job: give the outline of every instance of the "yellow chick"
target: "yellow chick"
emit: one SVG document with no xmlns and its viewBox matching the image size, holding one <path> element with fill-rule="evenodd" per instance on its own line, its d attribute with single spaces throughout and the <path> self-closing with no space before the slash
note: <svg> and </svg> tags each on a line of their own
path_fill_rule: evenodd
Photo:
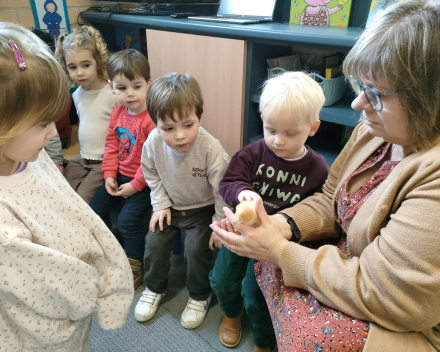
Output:
<svg viewBox="0 0 440 352">
<path fill-rule="evenodd" d="M 239 220 L 243 222 L 243 224 L 250 226 L 254 225 L 258 220 L 258 218 L 255 207 L 255 202 L 253 201 L 244 201 L 237 205 L 235 213 Z"/>
</svg>

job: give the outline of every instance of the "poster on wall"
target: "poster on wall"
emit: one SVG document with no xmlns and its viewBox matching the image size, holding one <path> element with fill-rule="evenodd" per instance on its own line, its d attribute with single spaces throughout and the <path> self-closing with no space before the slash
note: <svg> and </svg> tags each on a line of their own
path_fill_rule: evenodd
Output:
<svg viewBox="0 0 440 352">
<path fill-rule="evenodd" d="M 346 27 L 348 26 L 352 0 L 291 0 L 290 17 L 289 23 L 294 24 L 321 26 L 329 26 Z"/>
<path fill-rule="evenodd" d="M 127 26 L 115 25 L 116 46 L 117 46 L 116 50 L 122 50 L 132 48 L 141 51 L 140 32 L 140 28 Z"/>
<path fill-rule="evenodd" d="M 54 41 L 56 42 L 60 35 L 70 33 L 70 24 L 67 9 L 66 0 L 30 0 L 35 22 L 35 27 L 44 31 L 47 31 Z"/>
</svg>

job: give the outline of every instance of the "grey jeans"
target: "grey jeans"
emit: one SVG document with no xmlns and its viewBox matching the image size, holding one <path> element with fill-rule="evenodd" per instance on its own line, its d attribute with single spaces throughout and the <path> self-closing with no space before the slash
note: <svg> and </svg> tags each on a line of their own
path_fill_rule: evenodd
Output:
<svg viewBox="0 0 440 352">
<path fill-rule="evenodd" d="M 161 294 L 166 291 L 168 283 L 168 276 L 171 266 L 170 262 L 171 252 L 173 248 L 173 241 L 178 228 L 185 230 L 184 254 L 187 264 L 187 287 L 190 297 L 199 301 L 207 299 L 211 293 L 209 275 L 214 263 L 213 254 L 209 247 L 209 240 L 212 232 L 209 226 L 212 222 L 212 217 L 215 213 L 214 204 L 206 207 L 181 211 L 178 211 L 171 208 L 171 226 L 167 225 L 164 219 L 163 230 L 161 232 L 157 223 L 154 233 L 149 231 L 146 237 L 145 251 L 144 256 L 144 281 L 152 292 Z"/>
</svg>

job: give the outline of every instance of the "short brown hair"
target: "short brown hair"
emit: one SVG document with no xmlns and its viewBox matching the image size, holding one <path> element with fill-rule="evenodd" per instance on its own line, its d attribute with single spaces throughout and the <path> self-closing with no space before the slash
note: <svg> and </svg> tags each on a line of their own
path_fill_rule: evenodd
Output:
<svg viewBox="0 0 440 352">
<path fill-rule="evenodd" d="M 65 59 L 65 56 L 68 51 L 89 50 L 91 51 L 93 57 L 97 64 L 97 72 L 100 79 L 107 81 L 108 77 L 106 69 L 109 56 L 106 43 L 104 41 L 99 31 L 92 26 L 84 25 L 79 30 L 75 29 L 68 35 L 63 35 L 59 37 L 55 53 L 55 56 L 63 68 L 70 82 L 71 86 L 74 86 L 74 82 L 70 78 Z"/>
<path fill-rule="evenodd" d="M 177 122 L 173 116 L 176 112 L 182 119 L 194 111 L 200 121 L 203 111 L 203 99 L 200 87 L 195 78 L 187 74 L 170 73 L 156 79 L 151 85 L 147 94 L 147 110 L 153 122 L 157 125 L 157 120 L 163 120 L 169 118 Z"/>
<path fill-rule="evenodd" d="M 66 109 L 69 99 L 68 82 L 61 66 L 56 60 L 47 45 L 30 31 L 18 25 L 10 23 L 0 23 L 0 81 L 4 84 L 0 84 L 0 163 L 4 163 L 4 151 L 10 140 L 26 130 L 37 124 L 45 122 L 53 122 L 62 116 Z M 14 53 L 8 40 L 13 40 L 22 53 L 27 67 L 24 71 L 19 69 Z"/>
<path fill-rule="evenodd" d="M 140 52 L 134 49 L 127 49 L 115 53 L 111 56 L 108 62 L 107 68 L 107 72 L 110 80 L 113 80 L 117 75 L 121 74 L 131 81 L 133 81 L 135 78 L 142 77 L 148 82 L 151 78 L 150 73 L 150 66 L 148 61 L 146 57 Z"/>
<path fill-rule="evenodd" d="M 381 17 L 367 28 L 344 60 L 343 71 L 346 77 L 352 75 L 358 78 L 365 78 L 391 85 L 397 93 L 400 101 L 408 116 L 409 131 L 417 149 L 429 148 L 440 133 L 440 7 L 439 1 L 419 0 L 408 0 L 389 7 Z"/>
</svg>

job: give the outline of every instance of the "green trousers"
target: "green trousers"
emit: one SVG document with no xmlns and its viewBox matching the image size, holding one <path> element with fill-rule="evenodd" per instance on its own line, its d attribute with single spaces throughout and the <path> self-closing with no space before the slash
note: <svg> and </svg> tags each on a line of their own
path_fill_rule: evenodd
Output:
<svg viewBox="0 0 440 352">
<path fill-rule="evenodd" d="M 220 305 L 226 316 L 230 318 L 238 317 L 242 313 L 244 307 L 250 320 L 255 345 L 261 349 L 268 348 L 274 349 L 276 343 L 276 339 L 269 311 L 264 297 L 257 283 L 254 270 L 254 264 L 258 261 L 245 257 L 241 257 L 222 246 L 219 252 L 213 269 L 209 275 L 211 286 L 217 297 Z"/>
</svg>

